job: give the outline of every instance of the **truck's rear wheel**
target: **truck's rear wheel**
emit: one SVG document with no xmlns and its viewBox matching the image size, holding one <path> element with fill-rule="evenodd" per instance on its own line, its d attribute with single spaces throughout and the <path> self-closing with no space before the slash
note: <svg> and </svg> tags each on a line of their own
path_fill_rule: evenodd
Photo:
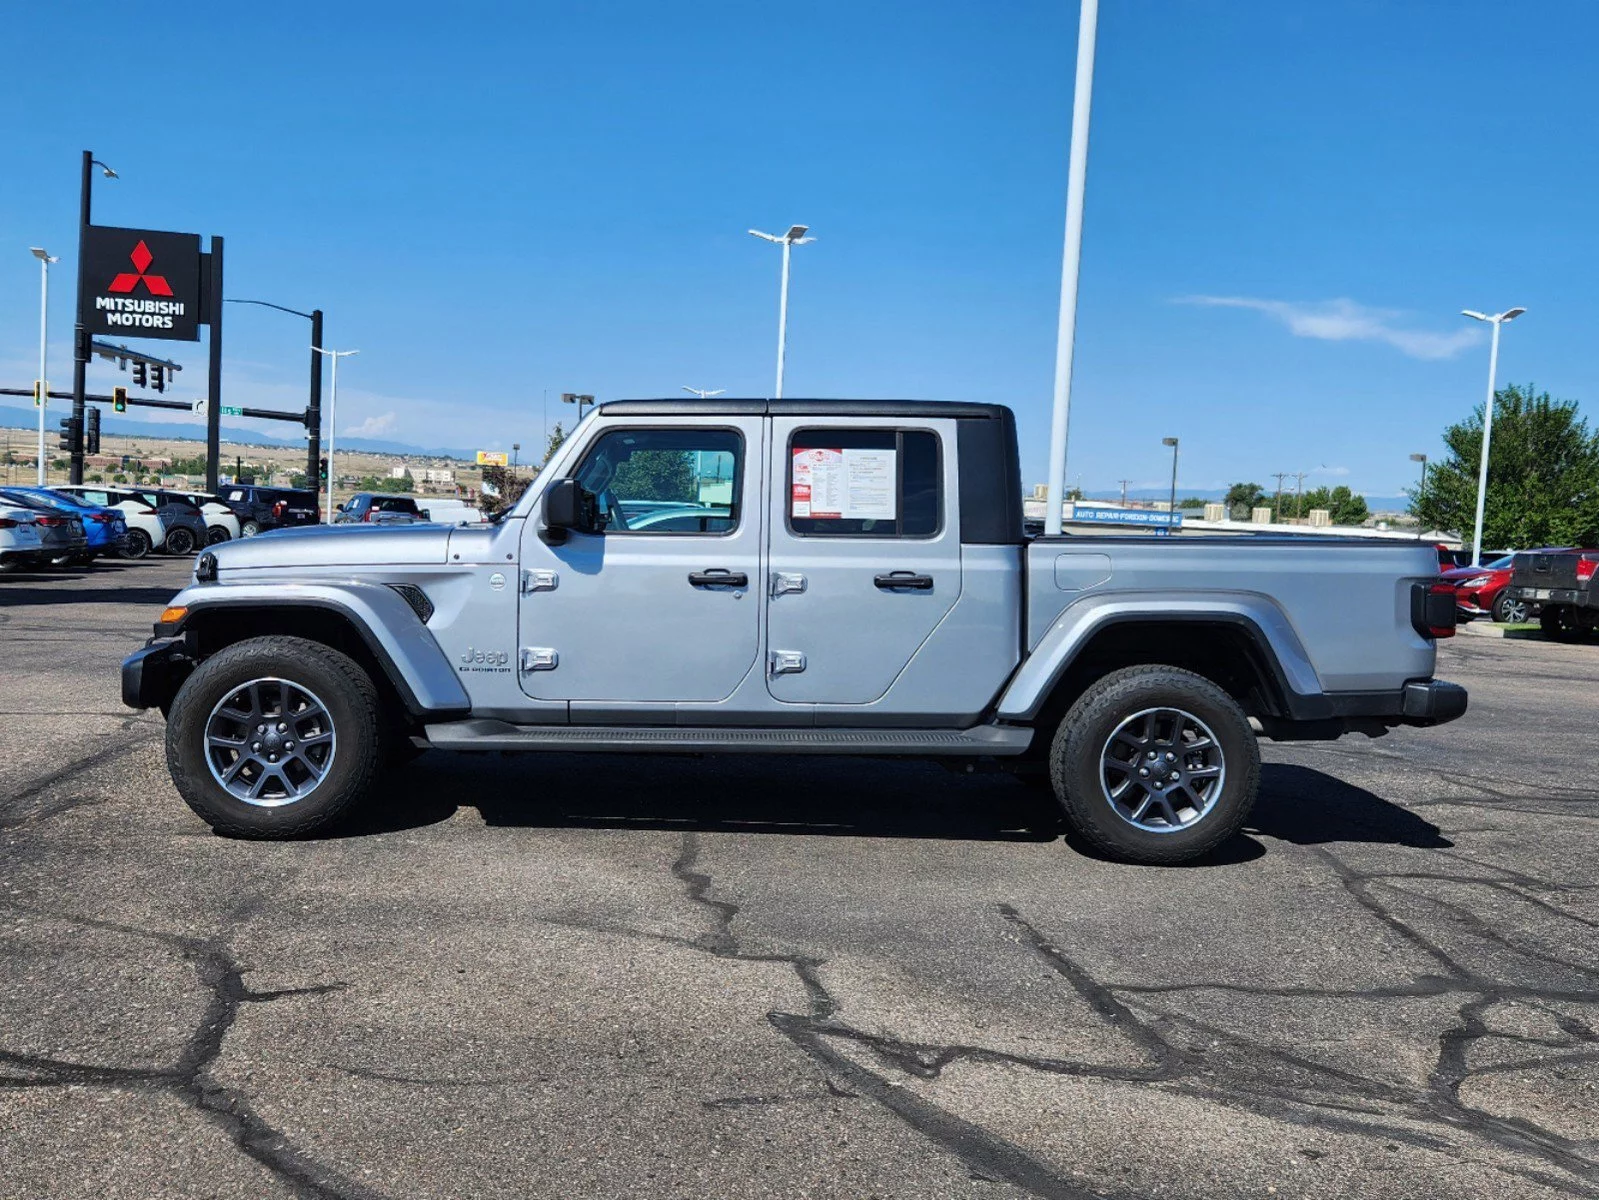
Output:
<svg viewBox="0 0 1599 1200">
<path fill-rule="evenodd" d="M 219 832 L 241 837 L 282 838 L 310 834 L 333 823 L 369 792 L 381 765 L 384 733 L 379 697 L 371 678 L 351 659 L 327 646 L 295 637 L 269 636 L 233 644 L 205 661 L 184 681 L 169 712 L 166 745 L 169 768 L 180 794 L 193 810 Z"/>
<path fill-rule="evenodd" d="M 1258 791 L 1259 749 L 1245 713 L 1228 693 L 1201 675 L 1171 667 L 1150 665 L 1126 668 L 1103 677 L 1079 698 L 1061 723 L 1052 744 L 1050 766 L 1055 793 L 1072 828 L 1102 852 L 1121 860 L 1149 864 L 1178 864 L 1206 855 L 1237 833 L 1249 815 Z"/>
<path fill-rule="evenodd" d="M 1540 615 L 1540 627 L 1544 636 L 1562 642 L 1574 642 L 1580 637 L 1580 628 L 1575 607 L 1567 605 L 1546 605 Z"/>
</svg>

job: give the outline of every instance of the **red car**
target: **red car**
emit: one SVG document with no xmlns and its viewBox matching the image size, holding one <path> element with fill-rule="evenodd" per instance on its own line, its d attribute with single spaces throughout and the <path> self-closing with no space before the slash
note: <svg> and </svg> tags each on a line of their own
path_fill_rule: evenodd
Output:
<svg viewBox="0 0 1599 1200">
<path fill-rule="evenodd" d="M 1525 623 L 1536 615 L 1537 606 L 1523 600 L 1501 594 L 1510 582 L 1513 574 L 1514 554 L 1507 554 L 1476 567 L 1463 566 L 1442 570 L 1440 578 L 1456 588 L 1457 620 L 1464 623 L 1476 618 L 1489 617 L 1497 623 Z M 1542 550 L 1553 552 L 1563 548 L 1549 547 Z"/>
</svg>

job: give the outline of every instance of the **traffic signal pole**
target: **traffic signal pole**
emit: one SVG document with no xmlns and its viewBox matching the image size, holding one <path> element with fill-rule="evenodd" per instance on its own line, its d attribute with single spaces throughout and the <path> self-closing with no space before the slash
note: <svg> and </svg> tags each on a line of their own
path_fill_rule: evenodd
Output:
<svg viewBox="0 0 1599 1200">
<path fill-rule="evenodd" d="M 311 314 L 311 350 L 309 404 L 306 420 L 308 436 L 307 464 L 306 477 L 313 490 L 318 490 L 320 483 L 319 468 L 321 453 L 321 421 L 323 322 L 323 310 L 315 309 Z"/>
<path fill-rule="evenodd" d="M 75 306 L 73 398 L 72 415 L 75 429 L 82 431 L 85 412 L 86 372 L 90 357 L 90 338 L 82 319 L 82 305 L 85 287 L 85 261 L 86 239 L 91 217 L 91 188 L 93 152 L 85 149 L 82 154 L 80 194 L 80 220 L 77 270 L 78 282 Z M 83 483 L 83 447 L 81 434 L 74 437 L 70 455 L 69 481 L 75 485 Z"/>
</svg>

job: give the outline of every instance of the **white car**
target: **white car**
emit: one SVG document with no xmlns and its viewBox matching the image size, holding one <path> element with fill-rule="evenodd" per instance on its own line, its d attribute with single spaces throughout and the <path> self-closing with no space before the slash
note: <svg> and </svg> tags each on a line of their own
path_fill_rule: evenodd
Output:
<svg viewBox="0 0 1599 1200">
<path fill-rule="evenodd" d="M 241 525 L 237 513 L 230 507 L 215 496 L 199 493 L 178 492 L 177 494 L 186 498 L 202 511 L 207 527 L 207 545 L 213 545 L 230 540 L 237 540 L 241 535 Z"/>
<path fill-rule="evenodd" d="M 168 531 L 153 506 L 121 489 L 90 485 L 59 485 L 52 490 L 75 496 L 90 504 L 117 509 L 123 513 L 127 529 L 125 558 L 138 559 L 164 546 Z"/>
<path fill-rule="evenodd" d="M 431 522 L 456 525 L 482 524 L 485 520 L 481 511 L 457 498 L 433 497 L 417 500 L 417 504 L 426 519 Z"/>
<path fill-rule="evenodd" d="M 41 539 L 33 510 L 10 506 L 0 502 L 0 574 L 39 564 L 42 559 Z"/>
</svg>

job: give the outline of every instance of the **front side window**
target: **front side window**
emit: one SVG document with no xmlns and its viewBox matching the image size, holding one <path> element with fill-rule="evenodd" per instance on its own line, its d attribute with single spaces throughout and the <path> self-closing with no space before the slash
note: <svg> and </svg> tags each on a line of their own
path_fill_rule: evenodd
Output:
<svg viewBox="0 0 1599 1200">
<path fill-rule="evenodd" d="M 726 534 L 738 529 L 744 441 L 738 431 L 723 429 L 619 429 L 603 434 L 588 452 L 574 477 L 583 489 L 594 494 L 606 534 Z"/>
<path fill-rule="evenodd" d="M 788 459 L 788 521 L 793 533 L 804 536 L 934 537 L 941 527 L 943 503 L 939 436 L 931 431 L 846 428 L 812 428 L 798 430 L 791 437 Z"/>
</svg>

